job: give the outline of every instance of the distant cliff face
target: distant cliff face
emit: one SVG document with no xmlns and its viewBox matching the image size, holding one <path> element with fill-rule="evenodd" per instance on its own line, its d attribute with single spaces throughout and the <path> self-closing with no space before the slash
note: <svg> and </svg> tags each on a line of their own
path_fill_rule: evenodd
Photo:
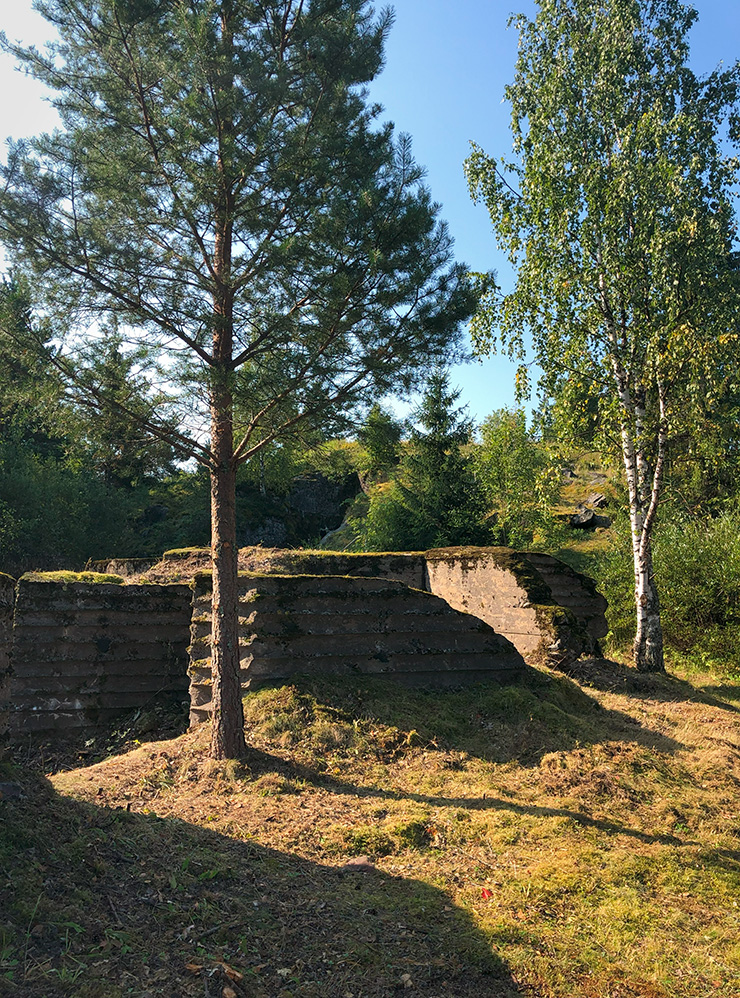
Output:
<svg viewBox="0 0 740 998">
<path fill-rule="evenodd" d="M 341 525 L 349 502 L 362 490 L 358 475 L 354 472 L 339 480 L 330 479 L 320 472 L 311 472 L 296 478 L 286 496 L 280 497 L 268 495 L 261 497 L 258 503 L 250 503 L 248 496 L 243 498 L 242 521 L 244 525 L 240 531 L 240 544 L 245 545 L 262 545 L 272 547 L 299 546 L 314 542 Z"/>
</svg>

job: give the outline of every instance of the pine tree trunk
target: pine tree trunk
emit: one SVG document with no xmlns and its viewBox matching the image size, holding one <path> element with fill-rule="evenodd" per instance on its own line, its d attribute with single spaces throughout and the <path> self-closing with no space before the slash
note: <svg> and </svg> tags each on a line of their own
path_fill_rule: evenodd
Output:
<svg viewBox="0 0 740 998">
<path fill-rule="evenodd" d="M 212 394 L 211 433 L 216 466 L 211 472 L 211 533 L 213 577 L 211 657 L 212 677 L 212 731 L 210 755 L 217 759 L 244 758 L 246 751 L 244 735 L 240 669 L 238 605 L 238 552 L 236 540 L 235 499 L 236 472 L 233 458 L 233 433 L 229 390 L 215 389 Z"/>
<path fill-rule="evenodd" d="M 215 759 L 242 758 L 246 755 L 240 673 L 238 598 L 238 554 L 235 511 L 236 463 L 234 456 L 232 379 L 233 375 L 234 291 L 231 280 L 234 198 L 229 169 L 234 130 L 226 99 L 219 143 L 218 172 L 220 183 L 216 197 L 215 212 L 213 268 L 215 275 L 212 383 L 210 395 L 211 415 L 211 446 L 215 463 L 211 470 L 211 534 L 213 577 L 212 641 L 212 733 L 210 754 Z M 220 13 L 222 51 L 228 65 L 233 57 L 233 39 L 231 27 L 231 2 L 223 0 Z M 233 74 L 228 70 L 221 76 L 219 94 L 230 97 L 233 89 Z"/>
</svg>

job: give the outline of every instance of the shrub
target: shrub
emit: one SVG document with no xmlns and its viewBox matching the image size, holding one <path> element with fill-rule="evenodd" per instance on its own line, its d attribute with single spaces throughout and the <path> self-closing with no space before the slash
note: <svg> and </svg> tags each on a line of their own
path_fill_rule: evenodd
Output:
<svg viewBox="0 0 740 998">
<path fill-rule="evenodd" d="M 552 535 L 555 524 L 552 508 L 557 504 L 560 487 L 560 468 L 554 458 L 527 428 L 525 410 L 504 408 L 495 411 L 486 418 L 480 429 L 481 441 L 475 456 L 475 466 L 495 516 L 496 542 L 513 547 L 526 547 L 532 544 L 535 536 L 542 537 Z"/>
<path fill-rule="evenodd" d="M 667 640 L 681 647 L 701 642 L 706 632 L 710 629 L 736 627 L 740 622 L 740 512 L 727 512 L 715 519 L 665 524 L 656 537 L 656 574 L 663 603 L 663 623 Z"/>
<path fill-rule="evenodd" d="M 654 563 L 661 603 L 661 614 L 666 647 L 691 652 L 698 662 L 733 663 L 737 661 L 736 634 L 740 619 L 740 512 L 731 511 L 713 519 L 677 520 L 661 523 L 656 530 L 654 548 Z M 610 628 L 610 641 L 619 648 L 631 642 L 635 631 L 634 583 L 629 528 L 619 522 L 615 528 L 615 540 L 611 549 L 599 557 L 593 571 L 599 588 L 610 604 L 607 612 Z"/>
</svg>

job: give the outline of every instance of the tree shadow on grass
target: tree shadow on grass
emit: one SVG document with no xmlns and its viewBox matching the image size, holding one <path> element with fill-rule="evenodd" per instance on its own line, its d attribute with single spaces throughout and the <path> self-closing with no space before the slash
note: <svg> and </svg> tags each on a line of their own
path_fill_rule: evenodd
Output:
<svg viewBox="0 0 740 998">
<path fill-rule="evenodd" d="M 740 849 L 714 848 L 703 850 L 698 858 L 705 867 L 732 873 L 737 877 L 740 873 Z"/>
<path fill-rule="evenodd" d="M 149 704 L 134 710 L 125 711 L 107 726 L 87 729 L 76 735 L 62 737 L 57 733 L 52 737 L 16 737 L 13 742 L 14 756 L 17 762 L 39 773 L 52 773 L 91 765 L 113 755 L 125 754 L 141 744 L 174 738 L 188 730 L 189 720 L 189 699 L 158 701 L 154 698 Z"/>
<path fill-rule="evenodd" d="M 336 998 L 348 994 L 376 998 L 409 992 L 433 998 L 513 998 L 525 994 L 466 913 L 453 905 L 446 893 L 419 881 L 392 877 L 380 871 L 345 872 L 255 844 L 239 841 L 178 821 L 98 807 L 59 796 L 45 780 L 27 770 L 15 770 L 22 796 L 0 801 L 0 993 L 20 998 L 220 998 L 228 987 L 239 998 Z"/>
<path fill-rule="evenodd" d="M 710 698 L 712 703 L 730 710 L 734 712 L 740 710 L 740 683 L 729 683 L 723 684 L 702 686 L 698 692 L 706 698 Z M 727 703 L 726 700 L 739 702 L 737 707 L 734 703 Z"/>
<path fill-rule="evenodd" d="M 592 817 L 588 813 L 568 808 L 519 803 L 514 799 L 485 795 L 481 797 L 451 797 L 356 784 L 339 779 L 293 761 L 287 761 L 274 755 L 251 748 L 249 752 L 249 765 L 253 776 L 278 772 L 334 794 L 360 798 L 373 798 L 386 801 L 408 801 L 436 808 L 446 807 L 477 811 L 504 811 L 521 816 L 540 818 L 554 817 L 567 819 L 586 828 L 595 829 L 611 835 L 624 835 L 648 844 L 687 845 L 689 841 L 670 834 L 644 832 L 617 822 Z"/>
<path fill-rule="evenodd" d="M 695 702 L 734 713 L 740 712 L 740 708 L 717 697 L 724 687 L 697 688 L 687 681 L 667 673 L 642 673 L 631 667 L 605 659 L 594 658 L 580 660 L 563 669 L 564 674 L 587 686 L 606 692 L 615 693 L 660 702 Z M 728 686 L 728 691 L 734 691 L 735 698 L 740 697 L 740 688 Z"/>
</svg>

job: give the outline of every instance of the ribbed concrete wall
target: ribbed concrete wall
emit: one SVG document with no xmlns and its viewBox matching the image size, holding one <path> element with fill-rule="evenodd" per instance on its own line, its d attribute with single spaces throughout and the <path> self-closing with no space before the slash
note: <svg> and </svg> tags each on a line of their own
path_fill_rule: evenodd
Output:
<svg viewBox="0 0 740 998">
<path fill-rule="evenodd" d="M 452 687 L 499 678 L 513 678 L 525 664 L 512 644 L 478 619 L 450 607 L 443 599 L 390 580 L 322 576 L 272 576 L 240 576 L 240 633 L 242 684 L 246 687 L 260 681 L 281 681 L 297 674 L 380 675 L 408 685 Z M 211 695 L 210 639 L 211 575 L 204 573 L 196 577 L 191 638 L 191 723 L 197 723 L 209 716 Z"/>
<path fill-rule="evenodd" d="M 527 661 L 563 662 L 596 650 L 596 639 L 606 633 L 605 600 L 596 593 L 593 583 L 550 556 L 490 548 L 460 548 L 409 554 L 339 554 L 250 548 L 239 553 L 257 572 L 242 576 L 242 681 L 283 679 L 302 672 L 383 674 L 409 684 L 451 686 L 516 672 Z M 63 736 L 106 725 L 115 716 L 161 697 L 186 698 L 189 639 L 194 721 L 207 716 L 210 697 L 210 574 L 199 574 L 191 627 L 191 589 L 189 585 L 118 585 L 50 582 L 24 577 L 18 588 L 12 650 L 13 678 L 8 684 L 8 638 L 14 593 L 13 580 L 0 575 L 0 752 L 3 733 Z M 7 692 L 13 701 L 8 725 Z"/>
<path fill-rule="evenodd" d="M 10 680 L 11 669 L 10 664 L 10 656 L 12 637 L 12 626 L 15 597 L 15 580 L 4 574 L 0 573 L 0 761 L 5 756 L 9 735 L 9 714 Z"/>
<path fill-rule="evenodd" d="M 269 575 L 314 575 L 372 577 L 395 580 L 440 596 L 454 608 L 477 616 L 511 641 L 528 661 L 560 664 L 598 651 L 597 639 L 607 634 L 606 601 L 596 591 L 593 581 L 552 556 L 503 548 L 481 547 L 456 547 L 423 552 L 363 554 L 294 551 L 279 549 L 245 548 L 240 551 L 239 562 L 242 570 Z"/>
<path fill-rule="evenodd" d="M 106 725 L 115 715 L 162 700 L 187 699 L 187 650 L 191 608 L 191 587 L 179 585 L 145 585 L 121 586 L 108 584 L 66 583 L 21 579 L 18 586 L 13 633 L 10 728 L 11 740 L 26 735 L 52 734 L 56 737 Z"/>
<path fill-rule="evenodd" d="M 597 638 L 607 634 L 606 602 L 596 591 L 592 581 L 550 555 L 516 552 L 506 548 L 452 548 L 426 552 L 427 589 L 446 600 L 451 606 L 475 615 L 511 640 L 527 661 L 556 663 L 570 660 L 597 650 Z"/>
</svg>

